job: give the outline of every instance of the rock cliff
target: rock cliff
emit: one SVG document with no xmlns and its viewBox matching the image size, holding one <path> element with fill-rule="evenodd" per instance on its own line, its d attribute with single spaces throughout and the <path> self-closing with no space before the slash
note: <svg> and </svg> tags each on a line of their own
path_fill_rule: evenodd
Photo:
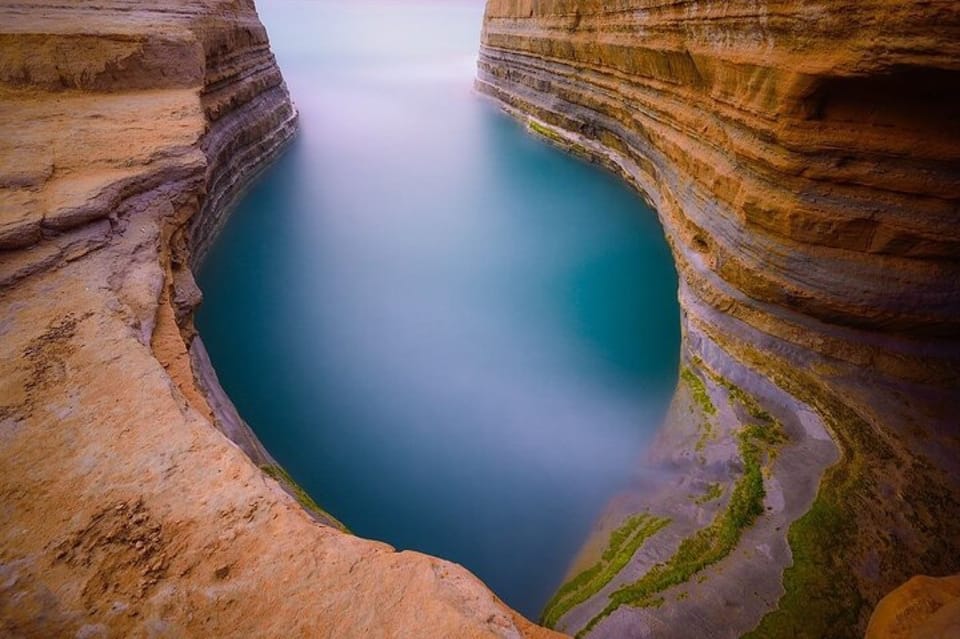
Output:
<svg viewBox="0 0 960 639">
<path fill-rule="evenodd" d="M 544 615 L 557 628 L 597 637 L 660 636 L 843 637 L 862 636 L 874 604 L 915 573 L 942 575 L 960 571 L 960 436 L 955 407 L 960 395 L 960 116 L 960 6 L 952 0 L 897 2 L 890 0 L 737 0 L 706 2 L 635 0 L 487 0 L 477 86 L 541 136 L 619 172 L 656 207 L 681 278 L 684 376 L 653 461 L 679 471 L 676 482 L 619 498 L 578 567 L 598 562 L 565 585 Z M 672 522 L 639 543 L 640 551 L 611 579 L 595 577 L 616 563 L 598 556 L 610 532 L 610 549 L 628 532 L 616 526 L 643 509 Z"/>
<path fill-rule="evenodd" d="M 296 115 L 251 0 L 84 1 L 17 0 L 0 5 L 0 465 L 0 635 L 12 637 L 233 636 L 413 637 L 495 637 L 552 636 L 513 613 L 461 566 L 350 536 L 317 507 L 308 513 L 294 498 L 308 502 L 248 432 L 219 387 L 191 324 L 192 311 L 201 298 L 190 272 L 222 221 L 228 204 L 295 133 Z"/>
</svg>

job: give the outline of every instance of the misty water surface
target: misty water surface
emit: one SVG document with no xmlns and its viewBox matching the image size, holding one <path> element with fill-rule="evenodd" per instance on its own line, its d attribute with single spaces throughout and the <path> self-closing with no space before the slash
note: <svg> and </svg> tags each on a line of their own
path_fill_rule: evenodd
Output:
<svg viewBox="0 0 960 639">
<path fill-rule="evenodd" d="M 534 618 L 557 585 L 601 509 L 626 479 L 664 411 L 676 379 L 679 325 L 674 267 L 655 215 L 617 178 L 547 146 L 471 91 L 482 10 L 482 2 L 270 2 L 259 7 L 302 119 L 299 139 L 242 201 L 199 274 L 206 299 L 196 319 L 224 387 L 272 454 L 313 497 L 359 535 L 438 555 L 467 566 L 510 604 Z"/>
</svg>

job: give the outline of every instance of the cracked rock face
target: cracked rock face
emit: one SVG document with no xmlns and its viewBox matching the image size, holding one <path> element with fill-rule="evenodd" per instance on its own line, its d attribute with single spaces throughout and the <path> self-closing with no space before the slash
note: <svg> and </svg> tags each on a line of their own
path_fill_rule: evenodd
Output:
<svg viewBox="0 0 960 639">
<path fill-rule="evenodd" d="M 794 400 L 754 399 L 774 412 L 796 402 L 797 420 L 810 413 L 822 421 L 840 454 L 838 462 L 802 481 L 820 482 L 816 498 L 791 528 L 792 567 L 783 572 L 784 597 L 758 604 L 764 613 L 754 636 L 859 637 L 880 597 L 915 574 L 947 574 L 960 570 L 960 443 L 955 407 L 960 389 L 960 103 L 950 95 L 960 80 L 960 5 L 950 0 L 903 2 L 879 0 L 685 2 L 641 0 L 487 0 L 476 86 L 552 141 L 612 168 L 639 189 L 657 210 L 679 269 L 685 363 L 719 373 L 736 368 L 773 383 Z M 682 636 L 681 630 L 653 623 L 685 605 L 668 599 L 659 612 L 622 608 L 590 636 L 646 635 Z M 741 614 L 730 615 L 730 637 L 749 631 L 758 622 Z"/>
<path fill-rule="evenodd" d="M 192 325 L 192 310 L 201 298 L 190 271 L 223 222 L 231 199 L 293 136 L 297 117 L 250 0 L 83 1 L 21 0 L 0 6 L 0 477 L 0 635 L 13 637 L 232 636 L 404 637 L 552 637 L 510 610 L 474 577 L 458 565 L 341 533 L 323 514 L 310 514 L 257 465 L 270 461 L 217 384 Z"/>
</svg>

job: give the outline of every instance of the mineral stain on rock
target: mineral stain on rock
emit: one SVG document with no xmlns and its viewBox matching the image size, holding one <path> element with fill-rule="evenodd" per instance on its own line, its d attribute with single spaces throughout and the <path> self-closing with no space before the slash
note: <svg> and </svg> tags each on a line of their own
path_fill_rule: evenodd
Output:
<svg viewBox="0 0 960 639">
<path fill-rule="evenodd" d="M 91 615 L 102 613 L 98 606 L 105 595 L 124 602 L 140 599 L 165 576 L 169 563 L 167 555 L 170 550 L 161 525 L 152 519 L 142 500 L 124 502 L 108 506 L 93 516 L 85 526 L 54 547 L 55 561 L 74 567 L 81 566 L 91 570 L 92 578 L 83 585 L 82 596 Z"/>
</svg>

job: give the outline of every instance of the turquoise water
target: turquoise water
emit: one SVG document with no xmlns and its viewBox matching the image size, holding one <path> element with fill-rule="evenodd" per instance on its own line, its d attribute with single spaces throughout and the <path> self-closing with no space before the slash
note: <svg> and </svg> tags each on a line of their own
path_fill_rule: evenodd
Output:
<svg viewBox="0 0 960 639">
<path fill-rule="evenodd" d="M 240 203 L 198 275 L 206 299 L 196 319 L 223 385 L 271 453 L 314 498 L 359 534 L 463 563 L 511 605 L 534 618 L 559 582 L 604 504 L 626 480 L 664 412 L 677 376 L 679 322 L 674 268 L 656 216 L 619 180 L 536 139 L 471 90 L 482 3 L 431 2 L 327 3 L 273 1 L 260 9 L 303 122 L 298 141 Z"/>
</svg>

